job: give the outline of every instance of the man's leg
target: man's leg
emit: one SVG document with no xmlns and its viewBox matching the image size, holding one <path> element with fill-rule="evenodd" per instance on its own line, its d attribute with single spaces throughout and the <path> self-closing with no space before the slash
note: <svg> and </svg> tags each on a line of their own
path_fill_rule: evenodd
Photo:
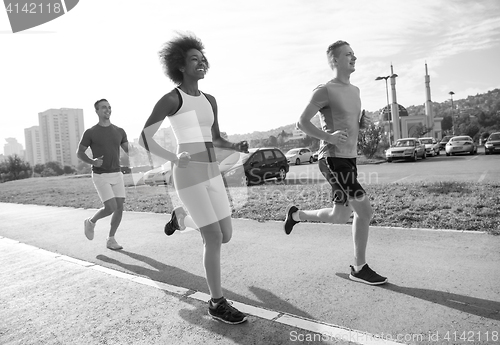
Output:
<svg viewBox="0 0 500 345">
<path fill-rule="evenodd" d="M 95 225 L 98 220 L 113 214 L 116 207 L 116 203 L 115 198 L 112 198 L 103 202 L 104 206 L 95 213 L 92 217 L 85 220 L 84 223 L 84 231 L 85 235 L 89 240 L 93 240 L 94 234 Z"/>
<path fill-rule="evenodd" d="M 346 206 L 342 204 L 337 203 L 336 202 L 332 208 L 327 208 L 316 210 L 298 210 L 298 218 L 302 221 L 317 221 L 325 223 L 340 224 L 346 224 L 349 220 L 352 210 L 350 206 Z"/>
<path fill-rule="evenodd" d="M 354 265 L 359 266 L 366 264 L 366 252 L 369 230 L 369 224 L 373 215 L 373 211 L 369 199 L 365 194 L 360 198 L 350 200 L 350 204 L 354 211 L 354 217 L 352 227 L 352 233 L 354 245 Z"/>
<path fill-rule="evenodd" d="M 369 226 L 373 213 L 369 199 L 365 194 L 362 197 L 349 200 L 352 208 L 353 208 L 355 213 L 352 228 L 352 232 L 354 247 L 354 266 L 351 266 L 351 272 L 349 276 L 349 279 L 371 285 L 379 285 L 384 284 L 388 281 L 387 278 L 380 275 L 373 271 L 366 262 L 366 253 L 368 238 Z"/>
<path fill-rule="evenodd" d="M 333 207 L 316 210 L 310 210 L 298 211 L 298 217 L 300 220 L 319 221 L 324 223 L 341 224 L 346 224 L 349 219 L 353 209 L 347 205 L 347 196 L 342 186 L 338 183 L 336 175 L 333 172 L 333 165 L 329 166 L 326 159 L 321 159 L 318 165 L 320 171 L 332 187 L 332 197 L 334 201 Z"/>
<path fill-rule="evenodd" d="M 122 217 L 125 198 L 114 198 L 116 207 L 115 210 L 112 215 L 110 226 L 109 237 L 114 237 L 115 234 L 121 222 Z"/>
<path fill-rule="evenodd" d="M 103 207 L 98 210 L 90 219 L 92 223 L 96 223 L 98 220 L 106 217 L 114 213 L 117 207 L 117 204 L 115 198 L 110 199 L 103 202 Z"/>
</svg>

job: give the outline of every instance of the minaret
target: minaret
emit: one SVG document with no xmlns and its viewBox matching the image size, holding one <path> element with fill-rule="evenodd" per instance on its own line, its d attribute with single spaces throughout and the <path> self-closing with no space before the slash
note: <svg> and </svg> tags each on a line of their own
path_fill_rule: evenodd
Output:
<svg viewBox="0 0 500 345">
<path fill-rule="evenodd" d="M 396 89 L 395 87 L 396 83 L 396 79 L 397 78 L 394 77 L 390 78 L 391 82 L 391 92 L 392 96 L 391 113 L 393 114 L 392 119 L 393 123 L 394 141 L 395 141 L 401 138 L 401 131 L 399 113 L 399 109 L 396 96 Z M 391 75 L 394 75 L 393 69 L 393 65 L 391 63 Z"/>
<path fill-rule="evenodd" d="M 430 81 L 430 77 L 428 73 L 427 63 L 425 63 L 425 80 L 426 96 L 425 109 L 425 113 L 427 117 L 426 122 L 426 126 L 432 130 L 428 134 L 434 138 L 435 134 L 434 129 L 434 117 L 432 103 L 431 98 Z"/>
</svg>

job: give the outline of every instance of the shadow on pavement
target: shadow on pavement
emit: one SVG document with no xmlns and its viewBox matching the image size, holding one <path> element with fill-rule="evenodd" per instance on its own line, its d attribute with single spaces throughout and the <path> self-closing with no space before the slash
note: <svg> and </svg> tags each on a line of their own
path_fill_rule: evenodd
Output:
<svg viewBox="0 0 500 345">
<path fill-rule="evenodd" d="M 211 332 L 230 339 L 239 344 L 273 343 L 274 344 L 288 344 L 290 335 L 288 331 L 286 334 L 277 334 L 276 324 L 270 324 L 268 332 L 263 332 L 263 323 L 248 322 L 238 325 L 227 325 L 209 318 L 206 304 L 191 303 L 192 299 L 186 298 L 185 301 L 193 305 L 196 309 L 182 309 L 178 312 L 180 317 L 196 327 L 202 327 Z M 153 280 L 189 289 L 208 293 L 205 277 L 198 276 L 178 268 L 168 265 L 146 256 L 124 250 L 116 252 L 147 264 L 154 269 L 133 264 L 125 263 L 105 255 L 97 255 L 96 259 L 122 268 L 134 274 L 148 277 Z M 228 299 L 255 306 L 270 309 L 269 305 L 279 305 L 284 312 L 311 319 L 312 316 L 280 298 L 273 293 L 251 285 L 248 289 L 257 296 L 258 302 L 223 288 L 224 294 Z"/>
<path fill-rule="evenodd" d="M 115 265 L 135 274 L 148 277 L 153 280 L 205 293 L 209 293 L 205 277 L 198 276 L 173 266 L 170 266 L 144 255 L 131 252 L 125 250 L 116 251 L 138 261 L 145 263 L 155 269 L 146 268 L 140 265 L 125 263 L 105 255 L 98 255 L 96 259 Z M 235 300 L 239 302 L 259 307 L 276 310 L 276 308 L 283 312 L 307 318 L 314 319 L 311 315 L 297 308 L 293 305 L 285 301 L 273 293 L 255 286 L 252 286 L 248 289 L 257 296 L 258 301 L 249 298 L 230 291 L 223 287 L 225 297 L 231 300 Z"/>
<path fill-rule="evenodd" d="M 152 267 L 152 269 L 138 265 L 126 263 L 101 254 L 96 256 L 96 259 L 118 266 L 137 275 L 144 276 L 156 281 L 200 291 L 207 292 L 202 288 L 206 287 L 206 281 L 204 277 L 198 276 L 185 271 L 176 267 L 167 265 L 149 257 L 124 250 L 121 250 L 116 252 L 122 254 L 123 254 L 135 260 L 143 262 Z"/>
<path fill-rule="evenodd" d="M 500 320 L 500 302 L 488 300 L 436 290 L 400 286 L 390 283 L 379 286 L 381 288 L 410 296 L 441 305 L 467 313 L 495 320 Z M 337 273 L 336 275 L 344 279 L 349 279 L 347 274 Z"/>
</svg>

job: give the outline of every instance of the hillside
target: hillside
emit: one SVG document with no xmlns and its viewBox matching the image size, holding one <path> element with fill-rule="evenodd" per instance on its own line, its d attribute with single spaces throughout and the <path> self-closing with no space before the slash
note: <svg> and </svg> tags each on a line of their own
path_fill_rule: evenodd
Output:
<svg viewBox="0 0 500 345">
<path fill-rule="evenodd" d="M 292 133 L 296 127 L 295 122 L 290 124 L 286 125 L 273 129 L 266 131 L 255 131 L 251 133 L 241 134 L 228 134 L 228 140 L 234 142 L 245 140 L 249 142 L 252 140 L 269 138 L 271 136 L 277 137 L 280 132 L 284 131 L 287 133 Z M 319 127 L 320 127 L 320 121 L 318 116 L 316 116 L 312 119 L 312 123 Z"/>
<path fill-rule="evenodd" d="M 479 94 L 462 99 L 453 100 L 454 111 L 453 115 L 461 117 L 455 121 L 459 124 L 470 122 L 470 117 L 478 119 L 478 133 L 500 130 L 500 89 L 495 89 L 483 94 Z M 250 141 L 254 139 L 264 139 L 272 136 L 276 136 L 283 131 L 291 134 L 295 128 L 295 124 L 291 123 L 283 126 L 266 131 L 255 131 L 251 133 L 239 134 L 228 134 L 229 141 L 238 141 L 245 140 Z M 435 117 L 444 117 L 443 125 L 443 129 L 451 128 L 451 119 L 445 119 L 452 114 L 451 109 L 451 102 L 448 100 L 440 103 L 433 101 L 433 106 Z M 421 115 L 425 115 L 425 109 L 424 105 L 413 105 L 411 106 L 405 106 L 410 116 Z M 375 121 L 379 118 L 380 109 L 373 111 L 367 111 L 367 114 L 371 116 Z M 319 127 L 319 116 L 313 117 L 313 123 Z"/>
</svg>

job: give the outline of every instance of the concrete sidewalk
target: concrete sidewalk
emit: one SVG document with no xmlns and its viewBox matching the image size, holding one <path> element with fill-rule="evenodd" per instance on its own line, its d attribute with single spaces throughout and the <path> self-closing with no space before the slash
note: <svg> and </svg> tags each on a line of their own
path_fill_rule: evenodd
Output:
<svg viewBox="0 0 500 345">
<path fill-rule="evenodd" d="M 389 277 L 390 285 L 374 287 L 349 281 L 348 275 L 352 257 L 350 226 L 335 226 L 320 224 L 299 224 L 290 237 L 283 234 L 280 222 L 260 222 L 234 219 L 234 239 L 223 247 L 223 284 L 225 296 L 253 316 L 247 325 L 229 326 L 211 320 L 206 313 L 207 290 L 202 264 L 202 245 L 198 232 L 188 231 L 166 237 L 161 230 L 169 215 L 126 212 L 116 238 L 125 250 L 115 252 L 104 248 L 109 219 L 98 222 L 95 241 L 88 241 L 83 234 L 83 220 L 95 212 L 91 210 L 8 204 L 0 204 L 0 242 L 2 265 L 0 269 L 2 285 L 0 320 L 9 320 L 0 325 L 0 344 L 140 344 L 199 344 L 282 344 L 295 343 L 312 334 L 350 334 L 353 342 L 384 344 L 388 338 L 404 343 L 461 343 L 460 335 L 465 332 L 477 343 L 481 343 L 495 331 L 500 331 L 500 290 L 498 286 L 500 275 L 500 237 L 479 233 L 372 228 L 368 253 L 370 267 Z M 330 343 L 338 340 L 324 336 L 308 343 Z"/>
</svg>

